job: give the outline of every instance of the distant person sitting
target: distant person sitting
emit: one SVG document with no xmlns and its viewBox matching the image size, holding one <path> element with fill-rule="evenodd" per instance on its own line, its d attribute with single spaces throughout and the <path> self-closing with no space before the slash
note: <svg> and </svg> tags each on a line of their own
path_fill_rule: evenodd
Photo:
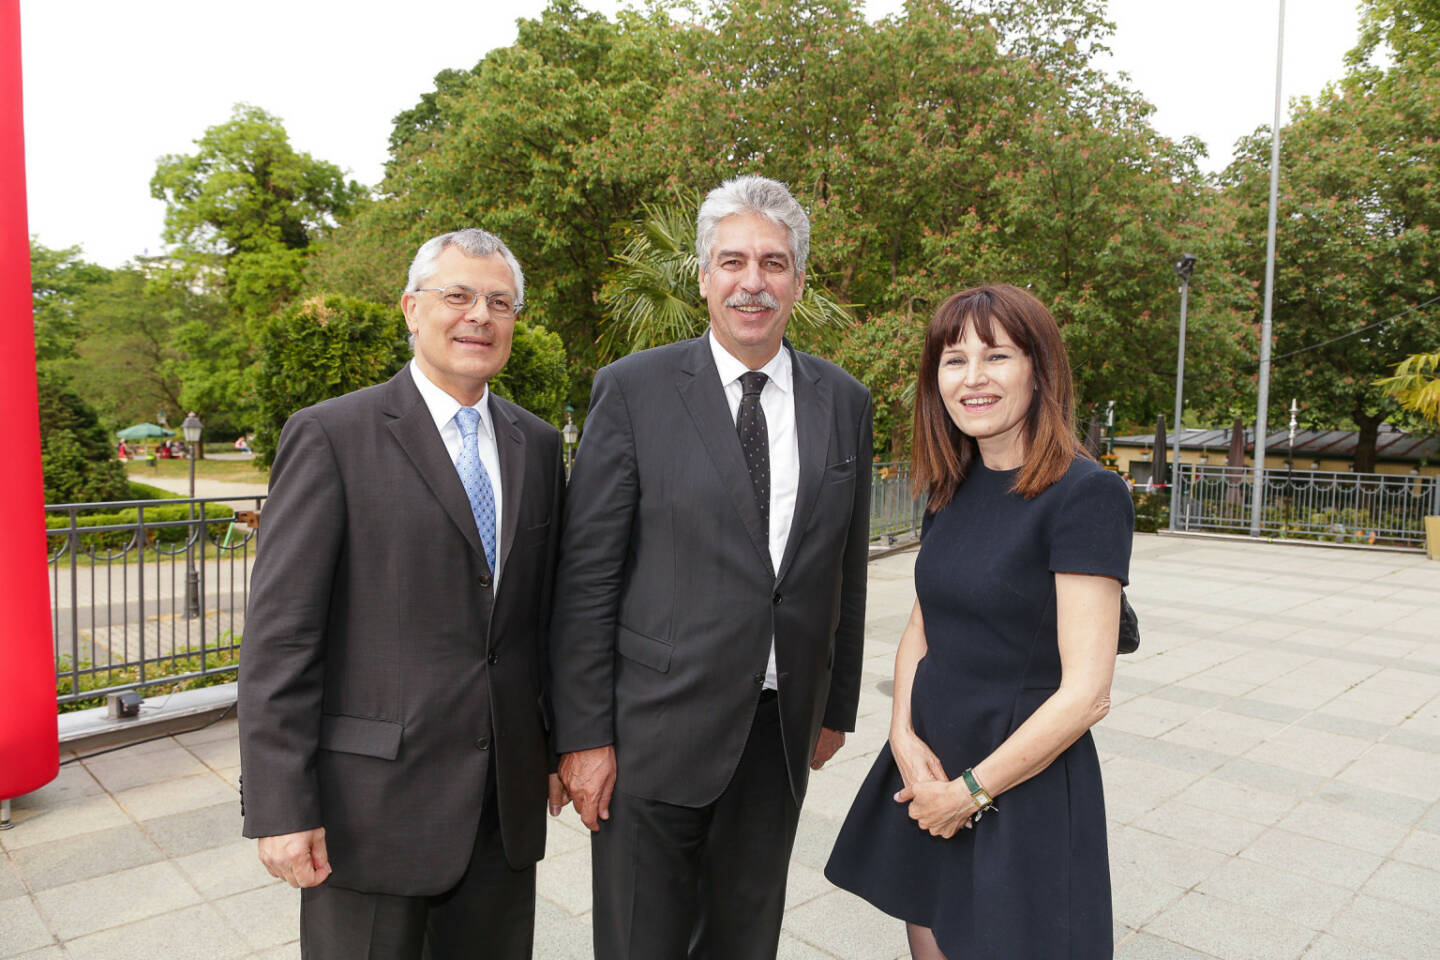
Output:
<svg viewBox="0 0 1440 960">
<path fill-rule="evenodd" d="M 122 462 L 126 462 L 132 457 L 126 442 L 123 438 L 117 446 L 117 458 Z"/>
<path fill-rule="evenodd" d="M 250 448 L 247 439 L 243 434 L 235 440 L 234 445 L 237 451 L 244 453 L 250 453 Z"/>
</svg>

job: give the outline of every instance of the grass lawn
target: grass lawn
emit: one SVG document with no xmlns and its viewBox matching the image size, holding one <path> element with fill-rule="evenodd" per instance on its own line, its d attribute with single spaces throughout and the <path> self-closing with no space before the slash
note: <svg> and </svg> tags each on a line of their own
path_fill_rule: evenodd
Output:
<svg viewBox="0 0 1440 960">
<path fill-rule="evenodd" d="M 248 483 L 268 484 L 268 472 L 256 467 L 253 460 L 220 460 L 207 459 L 195 461 L 196 477 Z M 134 480 L 144 483 L 150 477 L 165 477 L 188 481 L 189 471 L 189 461 L 182 459 L 157 459 L 155 467 L 150 467 L 143 461 L 133 461 L 126 465 L 127 474 Z"/>
</svg>

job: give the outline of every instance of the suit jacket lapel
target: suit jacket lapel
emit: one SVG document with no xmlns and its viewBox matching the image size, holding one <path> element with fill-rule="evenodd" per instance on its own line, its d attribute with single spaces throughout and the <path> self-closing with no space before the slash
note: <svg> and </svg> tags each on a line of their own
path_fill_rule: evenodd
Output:
<svg viewBox="0 0 1440 960">
<path fill-rule="evenodd" d="M 393 418 L 387 426 L 433 494 L 484 564 L 484 551 L 464 487 L 435 426 L 429 410 L 414 383 L 407 366 L 389 381 L 386 388 L 385 413 Z"/>
<path fill-rule="evenodd" d="M 784 349 L 791 349 L 796 430 L 799 456 L 799 480 L 794 512 L 778 577 L 783 578 L 793 561 L 817 499 L 824 476 L 830 443 L 830 425 L 832 421 L 832 386 L 821 376 L 821 369 L 802 354 L 794 351 L 787 342 Z"/>
<path fill-rule="evenodd" d="M 524 434 L 520 429 L 508 402 L 498 397 L 491 390 L 489 403 L 492 423 L 495 429 L 497 449 L 500 467 L 502 499 L 501 541 L 498 547 L 499 565 L 503 571 L 515 539 L 524 482 L 525 458 L 526 447 Z"/>
<path fill-rule="evenodd" d="M 677 388 L 722 485 L 727 492 L 754 546 L 768 569 L 772 566 L 768 545 L 768 530 L 764 529 L 730 411 L 708 341 L 702 337 L 693 341 L 677 375 Z"/>
</svg>

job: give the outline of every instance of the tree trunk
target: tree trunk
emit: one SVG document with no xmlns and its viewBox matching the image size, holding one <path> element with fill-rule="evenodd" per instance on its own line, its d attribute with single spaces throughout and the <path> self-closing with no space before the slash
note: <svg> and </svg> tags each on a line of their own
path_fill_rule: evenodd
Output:
<svg viewBox="0 0 1440 960">
<path fill-rule="evenodd" d="M 1355 450 L 1353 470 L 1357 473 L 1371 473 L 1375 471 L 1378 428 L 1385 420 L 1384 413 L 1369 415 L 1358 411 L 1352 415 L 1358 427 L 1357 445 Z"/>
</svg>

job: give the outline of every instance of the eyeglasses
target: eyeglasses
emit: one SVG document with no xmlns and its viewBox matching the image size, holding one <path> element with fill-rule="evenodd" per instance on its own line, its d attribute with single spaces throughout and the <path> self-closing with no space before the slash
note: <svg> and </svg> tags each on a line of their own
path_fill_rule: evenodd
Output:
<svg viewBox="0 0 1440 960">
<path fill-rule="evenodd" d="M 515 317 L 524 304 L 507 293 L 499 293 L 483 294 L 466 285 L 460 284 L 454 284 L 441 288 L 420 288 L 411 292 L 438 292 L 446 305 L 457 310 L 470 310 L 483 296 L 490 316 L 499 319 L 509 319 Z"/>
</svg>

